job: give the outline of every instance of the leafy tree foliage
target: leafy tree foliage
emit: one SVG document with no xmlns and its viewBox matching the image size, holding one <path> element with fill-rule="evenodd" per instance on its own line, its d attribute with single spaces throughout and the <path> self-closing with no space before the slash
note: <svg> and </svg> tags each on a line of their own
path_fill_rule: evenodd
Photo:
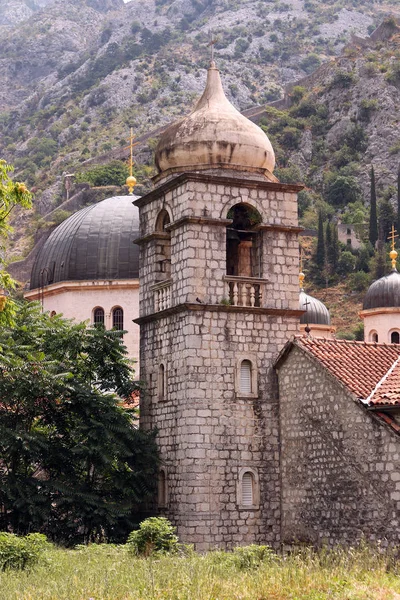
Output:
<svg viewBox="0 0 400 600">
<path fill-rule="evenodd" d="M 360 197 L 361 192 L 358 183 L 354 177 L 348 177 L 341 175 L 336 176 L 329 184 L 326 195 L 327 201 L 331 204 L 338 207 L 343 206 L 349 203 L 356 202 Z"/>
<path fill-rule="evenodd" d="M 14 168 L 4 160 L 0 160 L 0 289 L 11 290 L 14 286 L 14 282 L 5 270 L 5 266 L 3 257 L 4 253 L 6 239 L 11 229 L 8 222 L 8 218 L 11 212 L 18 206 L 25 208 L 31 208 L 31 195 L 24 184 L 20 182 L 14 182 L 10 176 Z M 3 325 L 12 323 L 14 311 L 14 303 L 10 300 L 0 294 L 0 329 Z"/>
<path fill-rule="evenodd" d="M 58 316 L 52 318 L 42 313 L 37 305 L 24 303 L 17 306 L 14 326 L 0 329 L 1 358 L 0 363 L 0 529 L 21 533 L 40 531 L 57 541 L 67 544 L 104 538 L 114 540 L 122 539 L 133 527 L 138 506 L 153 494 L 157 463 L 157 454 L 153 436 L 136 428 L 132 415 L 119 405 L 122 398 L 130 398 L 137 388 L 132 379 L 132 374 L 119 331 L 106 331 L 103 327 L 88 328 L 83 324 L 74 324 Z"/>
<path fill-rule="evenodd" d="M 129 174 L 128 168 L 126 164 L 120 161 L 112 161 L 105 165 L 100 165 L 77 175 L 76 180 L 79 182 L 87 182 L 94 186 L 120 185 L 119 186 L 124 185 Z"/>
<path fill-rule="evenodd" d="M 319 214 L 318 225 L 318 236 L 315 257 L 314 259 L 317 266 L 321 269 L 323 269 L 325 265 L 325 245 L 324 232 L 322 212 L 320 210 Z"/>
<path fill-rule="evenodd" d="M 369 234 L 369 241 L 374 248 L 378 238 L 378 233 L 377 210 L 377 202 L 376 195 L 375 178 L 374 169 L 375 168 L 371 167 L 370 178 L 370 211 Z"/>
</svg>

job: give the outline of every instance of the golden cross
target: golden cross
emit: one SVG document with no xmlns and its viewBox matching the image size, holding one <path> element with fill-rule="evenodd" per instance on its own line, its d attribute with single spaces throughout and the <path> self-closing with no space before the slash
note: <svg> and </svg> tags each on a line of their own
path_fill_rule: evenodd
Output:
<svg viewBox="0 0 400 600">
<path fill-rule="evenodd" d="M 399 236 L 398 235 L 395 229 L 394 225 L 392 225 L 392 228 L 388 237 L 391 241 L 392 250 L 395 250 L 395 238 Z"/>
<path fill-rule="evenodd" d="M 123 150 L 129 149 L 130 151 L 130 158 L 128 164 L 128 165 L 130 169 L 130 176 L 134 175 L 133 174 L 133 163 L 134 165 L 133 156 L 133 150 L 134 146 L 139 145 L 140 142 L 134 142 L 133 126 L 130 129 L 130 145 L 123 148 Z"/>
</svg>

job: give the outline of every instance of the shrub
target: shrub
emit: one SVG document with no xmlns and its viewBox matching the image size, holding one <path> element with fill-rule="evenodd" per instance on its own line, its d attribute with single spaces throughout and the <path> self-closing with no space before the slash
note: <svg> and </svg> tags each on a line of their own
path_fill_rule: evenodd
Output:
<svg viewBox="0 0 400 600">
<path fill-rule="evenodd" d="M 351 202 L 355 202 L 361 198 L 361 191 L 357 182 L 354 177 L 347 177 L 340 175 L 333 179 L 330 183 L 327 190 L 326 198 L 329 203 L 335 206 L 341 206 L 346 205 Z"/>
<path fill-rule="evenodd" d="M 76 177 L 76 182 L 78 183 L 87 182 L 94 186 L 120 185 L 124 185 L 129 173 L 128 167 L 125 163 L 118 161 L 112 161 L 105 165 L 97 166 L 85 172 L 78 173 Z"/>
<path fill-rule="evenodd" d="M 362 292 L 367 289 L 371 282 L 371 276 L 367 273 L 363 271 L 359 271 L 350 274 L 348 278 L 347 284 L 349 289 L 353 291 Z"/>
<path fill-rule="evenodd" d="M 278 559 L 277 556 L 269 546 L 252 544 L 253 545 L 242 547 L 238 547 L 233 550 L 233 562 L 238 569 L 243 570 L 253 570 L 259 567 L 263 563 Z"/>
<path fill-rule="evenodd" d="M 354 73 L 341 70 L 338 70 L 335 74 L 333 79 L 331 83 L 331 87 L 350 88 L 356 80 Z"/>
<path fill-rule="evenodd" d="M 179 546 L 176 534 L 176 529 L 165 517 L 150 517 L 141 523 L 138 530 L 131 533 L 128 538 L 127 543 L 129 551 L 136 555 L 149 556 L 157 552 L 164 553 L 177 553 Z"/>
<path fill-rule="evenodd" d="M 43 553 L 50 545 L 44 535 L 36 533 L 30 534 L 25 537 L 20 537 L 14 534 L 4 532 L 0 532 L 0 570 L 12 569 L 17 570 L 33 566 L 39 561 Z"/>
<path fill-rule="evenodd" d="M 349 251 L 345 251 L 341 253 L 338 264 L 338 268 L 337 270 L 339 275 L 346 275 L 354 271 L 356 261 L 356 257 Z"/>
</svg>

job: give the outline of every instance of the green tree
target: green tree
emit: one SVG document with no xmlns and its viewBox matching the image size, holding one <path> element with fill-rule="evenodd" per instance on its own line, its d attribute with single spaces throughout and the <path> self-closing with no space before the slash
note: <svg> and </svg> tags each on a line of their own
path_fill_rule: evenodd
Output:
<svg viewBox="0 0 400 600">
<path fill-rule="evenodd" d="M 326 246 L 327 260 L 331 273 L 336 273 L 339 259 L 339 250 L 338 231 L 337 227 L 333 222 L 332 224 L 328 223 L 327 227 Z"/>
<path fill-rule="evenodd" d="M 315 264 L 320 268 L 321 272 L 325 265 L 325 242 L 324 235 L 323 218 L 321 210 L 318 217 L 318 234 L 316 250 L 314 258 Z"/>
<path fill-rule="evenodd" d="M 340 207 L 356 201 L 361 198 L 361 192 L 358 183 L 354 177 L 348 177 L 341 175 L 337 175 L 328 185 L 326 196 L 327 201 L 334 206 Z"/>
<path fill-rule="evenodd" d="M 77 182 L 87 182 L 94 186 L 100 186 L 115 185 L 120 186 L 124 185 L 129 174 L 128 168 L 126 164 L 120 161 L 112 161 L 107 164 L 97 166 L 84 172 L 78 173 L 76 179 Z"/>
<path fill-rule="evenodd" d="M 393 224 L 394 224 L 396 219 L 396 215 L 392 205 L 389 199 L 384 198 L 380 201 L 379 208 L 379 217 L 378 221 L 379 227 L 379 232 L 382 237 L 383 244 L 387 241 L 390 232 Z"/>
<path fill-rule="evenodd" d="M 120 332 L 73 323 L 58 316 L 51 318 L 35 304 L 21 303 L 17 305 L 14 326 L 0 328 L 0 346 L 2 350 L 0 362 L 0 529 L 21 533 L 40 531 L 57 541 L 67 544 L 98 539 L 118 540 L 126 537 L 138 520 L 135 515 L 141 503 L 153 494 L 157 467 L 157 453 L 153 436 L 138 429 L 132 414 L 121 406 L 121 399 L 130 399 L 137 391 Z"/>
<path fill-rule="evenodd" d="M 370 176 L 370 210 L 369 233 L 369 241 L 374 248 L 378 239 L 378 232 L 377 209 L 377 202 L 376 195 L 375 178 L 374 169 L 375 168 L 371 167 Z"/>
<path fill-rule="evenodd" d="M 3 160 L 0 160 L 0 290 L 7 290 L 9 291 L 13 289 L 14 283 L 11 277 L 7 274 L 3 257 L 7 238 L 11 230 L 9 223 L 9 214 L 18 206 L 25 208 L 30 208 L 32 204 L 32 198 L 24 183 L 16 182 L 11 179 L 11 175 L 13 171 L 13 167 Z M 6 324 L 11 324 L 14 312 L 14 304 L 12 300 L 7 300 L 5 295 L 0 291 L 0 328 Z"/>
</svg>

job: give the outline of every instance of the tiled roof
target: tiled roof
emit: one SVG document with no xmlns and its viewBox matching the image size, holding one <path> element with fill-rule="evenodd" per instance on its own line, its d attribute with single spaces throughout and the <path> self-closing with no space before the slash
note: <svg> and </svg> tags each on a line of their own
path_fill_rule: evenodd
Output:
<svg viewBox="0 0 400 600">
<path fill-rule="evenodd" d="M 400 405 L 400 357 L 397 361 L 378 384 L 373 392 L 368 399 L 368 406 L 391 406 Z"/>
<path fill-rule="evenodd" d="M 400 345 L 391 345 L 343 340 L 318 339 L 303 337 L 297 337 L 295 343 L 309 352 L 335 377 L 360 399 L 365 400 L 369 397 L 400 356 Z M 400 368 L 392 370 L 396 375 L 397 379 L 388 378 L 388 386 L 383 388 L 386 393 L 393 393 L 397 386 L 397 397 L 400 402 Z M 392 403 L 385 401 L 386 405 Z"/>
</svg>

